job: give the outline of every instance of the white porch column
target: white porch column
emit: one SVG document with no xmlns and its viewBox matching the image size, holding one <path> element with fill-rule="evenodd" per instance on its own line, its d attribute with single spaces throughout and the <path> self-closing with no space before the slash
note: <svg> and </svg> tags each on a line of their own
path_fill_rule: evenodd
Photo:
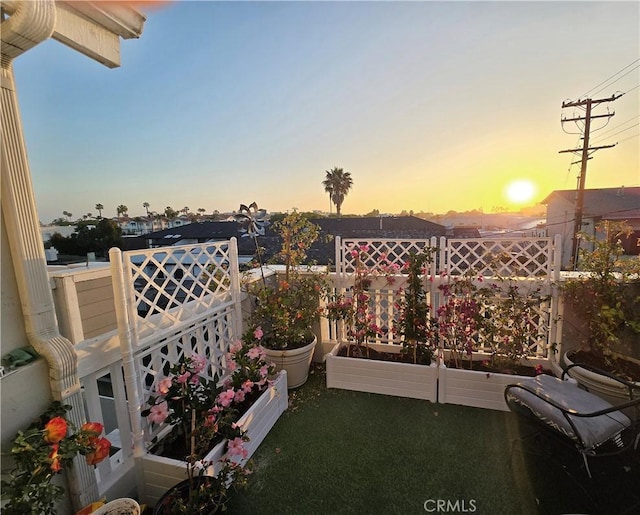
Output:
<svg viewBox="0 0 640 515">
<path fill-rule="evenodd" d="M 1 111 L 1 141 L 2 149 L 1 172 L 1 205 L 16 276 L 26 331 L 29 341 L 36 351 L 47 360 L 53 398 L 73 407 L 69 415 L 72 422 L 78 426 L 86 421 L 76 364 L 77 358 L 71 343 L 59 334 L 46 267 L 46 260 L 39 230 L 39 224 L 18 104 L 12 64 L 13 59 L 50 36 L 55 25 L 55 4 L 53 0 L 39 0 L 19 3 L 16 10 L 8 20 L 2 22 Z M 68 472 L 69 492 L 73 505 L 77 509 L 97 499 L 98 493 L 94 471 L 81 456 Z"/>
</svg>

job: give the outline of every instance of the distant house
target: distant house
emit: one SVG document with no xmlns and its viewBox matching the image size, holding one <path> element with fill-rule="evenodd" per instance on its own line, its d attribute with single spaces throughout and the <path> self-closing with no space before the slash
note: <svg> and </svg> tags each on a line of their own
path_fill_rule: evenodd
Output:
<svg viewBox="0 0 640 515">
<path fill-rule="evenodd" d="M 132 218 L 127 217 L 113 218 L 114 221 L 119 224 L 124 235 L 132 235 L 137 236 L 146 234 L 155 231 L 159 231 L 167 228 L 180 227 L 190 224 L 191 220 L 187 216 L 182 216 L 170 219 L 163 216 L 158 217 L 152 216 L 140 216 Z"/>
<path fill-rule="evenodd" d="M 582 231 L 591 235 L 595 235 L 595 226 L 602 220 L 626 221 L 634 230 L 633 235 L 623 243 L 627 253 L 636 255 L 640 253 L 640 248 L 637 243 L 640 236 L 640 187 L 588 189 L 584 192 Z M 575 220 L 576 190 L 555 190 L 541 202 L 547 206 L 547 234 L 552 237 L 559 233 L 562 237 L 563 241 L 563 267 L 567 267 L 571 261 L 572 240 Z"/>
<path fill-rule="evenodd" d="M 308 252 L 309 259 L 320 264 L 326 264 L 335 261 L 334 237 L 352 238 L 419 239 L 444 236 L 446 231 L 444 226 L 412 216 L 403 217 L 376 217 L 326 218 L 312 219 L 311 221 L 320 227 L 321 238 Z M 201 222 L 150 233 L 144 236 L 149 247 L 190 244 L 224 240 L 234 237 L 238 238 L 238 251 L 241 256 L 252 256 L 255 252 L 255 242 L 250 238 L 243 238 L 236 221 L 211 221 Z M 264 236 L 258 237 L 258 243 L 264 250 L 263 256 L 266 260 L 273 256 L 280 248 L 280 239 L 269 225 Z"/>
</svg>

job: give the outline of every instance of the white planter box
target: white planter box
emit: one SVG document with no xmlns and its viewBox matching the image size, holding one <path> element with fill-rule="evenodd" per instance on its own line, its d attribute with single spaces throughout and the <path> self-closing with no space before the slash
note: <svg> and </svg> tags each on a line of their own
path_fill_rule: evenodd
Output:
<svg viewBox="0 0 640 515">
<path fill-rule="evenodd" d="M 486 372 L 463 369 L 447 368 L 443 366 L 439 372 L 439 381 L 438 402 L 497 410 L 509 411 L 504 399 L 504 390 L 506 385 L 518 382 L 527 377 L 518 375 Z"/>
<path fill-rule="evenodd" d="M 266 390 L 237 423 L 243 428 L 250 439 L 245 445 L 248 455 L 243 464 L 252 456 L 280 416 L 288 408 L 288 397 L 286 371 L 281 371 L 270 388 Z M 146 453 L 140 460 L 144 485 L 143 503 L 153 506 L 168 489 L 187 478 L 187 467 L 184 461 L 167 458 Z M 215 464 L 223 457 L 226 444 L 225 440 L 212 449 L 205 459 Z M 208 473 L 213 474 L 215 470 L 211 469 Z"/>
<path fill-rule="evenodd" d="M 326 373 L 327 387 L 427 400 L 436 403 L 437 395 L 438 367 L 434 364 L 429 366 L 345 357 L 337 355 L 342 344 L 337 344 L 326 357 Z M 372 349 L 388 352 L 399 352 L 399 348 L 381 344 L 370 344 Z"/>
</svg>

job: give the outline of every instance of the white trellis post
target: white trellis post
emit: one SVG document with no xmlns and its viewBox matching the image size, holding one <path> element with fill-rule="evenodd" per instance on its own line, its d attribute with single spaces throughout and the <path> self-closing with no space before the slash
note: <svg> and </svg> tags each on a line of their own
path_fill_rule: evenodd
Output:
<svg viewBox="0 0 640 515">
<path fill-rule="evenodd" d="M 133 354 L 133 344 L 134 336 L 127 306 L 127 297 L 121 249 L 111 248 L 109 254 L 113 285 L 116 315 L 125 382 L 127 390 L 127 397 L 134 459 L 143 456 L 145 451 L 143 438 L 144 434 L 141 421 L 141 404 L 137 379 L 136 366 Z M 138 483 L 139 494 L 143 495 L 144 484 L 139 465 L 136 459 L 136 475 Z"/>
<path fill-rule="evenodd" d="M 229 241 L 229 269 L 231 284 L 231 291 L 234 307 L 234 324 L 235 338 L 240 338 L 242 334 L 243 322 L 241 299 L 240 275 L 237 244 L 237 239 L 233 236 Z"/>
</svg>

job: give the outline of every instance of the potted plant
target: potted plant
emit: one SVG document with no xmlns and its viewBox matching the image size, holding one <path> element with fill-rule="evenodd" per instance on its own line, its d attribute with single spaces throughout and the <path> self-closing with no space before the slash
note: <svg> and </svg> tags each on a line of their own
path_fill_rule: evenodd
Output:
<svg viewBox="0 0 640 515">
<path fill-rule="evenodd" d="M 321 310 L 319 304 L 320 298 L 327 284 L 326 275 L 313 271 L 310 266 L 305 270 L 300 269 L 307 259 L 307 252 L 311 246 L 319 237 L 319 227 L 311 222 L 295 209 L 274 225 L 274 229 L 281 239 L 281 248 L 273 259 L 274 263 L 284 264 L 284 275 L 269 283 L 262 274 L 262 281 L 251 288 L 250 292 L 254 301 L 253 312 L 247 317 L 244 341 L 254 342 L 264 347 L 267 357 L 276 364 L 277 370 L 286 370 L 289 389 L 299 387 L 307 380 L 309 368 L 317 340 L 313 326 L 318 322 Z M 258 232 L 247 232 L 256 238 Z M 262 261 L 256 239 L 259 261 Z"/>
<path fill-rule="evenodd" d="M 243 465 L 250 456 L 244 444 L 251 439 L 252 430 L 244 417 L 263 418 L 254 408 L 265 401 L 262 395 L 273 386 L 270 379 L 274 372 L 274 367 L 266 362 L 263 349 L 236 341 L 225 357 L 229 377 L 221 381 L 206 379 L 202 373 L 206 365 L 205 359 L 196 355 L 182 356 L 178 363 L 171 366 L 167 376 L 159 379 L 155 385 L 155 395 L 150 396 L 147 409 L 141 412 L 156 429 L 168 428 L 168 432 L 155 445 L 156 449 L 171 449 L 173 458 L 182 461 L 187 478 L 179 477 L 162 497 L 155 502 L 157 513 L 194 513 L 202 510 L 212 513 L 223 509 L 232 491 L 245 485 L 247 471 Z M 255 445 L 259 444 L 266 433 L 261 429 Z M 283 384 L 287 381 L 285 377 L 277 379 Z M 276 420 L 282 410 L 275 415 Z M 274 419 L 266 431 L 274 424 Z"/>
<path fill-rule="evenodd" d="M 77 429 L 65 415 L 72 407 L 55 401 L 46 411 L 24 431 L 19 431 L 13 441 L 11 452 L 15 464 L 7 480 L 1 480 L 2 500 L 8 502 L 2 506 L 2 513 L 20 515 L 55 515 L 57 511 L 56 503 L 63 497 L 65 488 L 51 481 L 66 468 L 72 466 L 73 459 L 79 455 L 84 456 L 88 465 L 96 465 L 109 456 L 111 444 L 108 439 L 102 436 L 103 428 L 102 424 L 95 422 L 87 422 Z"/>
<path fill-rule="evenodd" d="M 565 302 L 578 321 L 577 325 L 584 329 L 577 332 L 578 349 L 567 352 L 563 357 L 565 364 L 584 363 L 634 382 L 640 382 L 640 348 L 638 344 L 640 338 L 640 258 L 624 255 L 621 239 L 630 235 L 633 230 L 627 223 L 604 221 L 597 225 L 595 237 L 584 234 L 580 237 L 593 249 L 580 248 L 580 275 L 564 282 L 563 291 Z M 603 376 L 575 366 L 571 372 L 579 381 L 600 393 L 618 397 L 616 385 Z"/>
<path fill-rule="evenodd" d="M 400 266 L 388 260 L 384 253 L 375 259 L 369 255 L 369 246 L 364 244 L 352 247 L 349 251 L 355 267 L 352 286 L 332 296 L 325 309 L 325 316 L 340 326 L 338 343 L 326 357 L 327 387 L 393 395 L 435 401 L 437 396 L 437 369 L 436 365 L 428 366 L 426 359 L 419 360 L 420 351 L 424 351 L 423 357 L 428 357 L 430 363 L 429 346 L 414 346 L 412 341 L 425 337 L 427 343 L 430 324 L 427 317 L 424 323 L 417 319 L 425 313 L 425 300 L 417 284 L 408 285 L 414 296 L 412 300 L 393 303 L 395 307 L 406 315 L 398 315 L 399 328 L 395 332 L 406 337 L 405 346 L 389 343 L 377 343 L 373 341 L 395 333 L 393 328 L 386 325 L 393 324 L 393 318 L 387 315 L 384 320 L 376 315 L 376 291 L 384 291 L 384 296 L 397 295 L 398 289 L 389 293 L 388 289 L 395 284 L 400 272 Z M 413 281 L 418 282 L 423 263 L 422 258 L 416 258 L 413 270 Z"/>
</svg>

